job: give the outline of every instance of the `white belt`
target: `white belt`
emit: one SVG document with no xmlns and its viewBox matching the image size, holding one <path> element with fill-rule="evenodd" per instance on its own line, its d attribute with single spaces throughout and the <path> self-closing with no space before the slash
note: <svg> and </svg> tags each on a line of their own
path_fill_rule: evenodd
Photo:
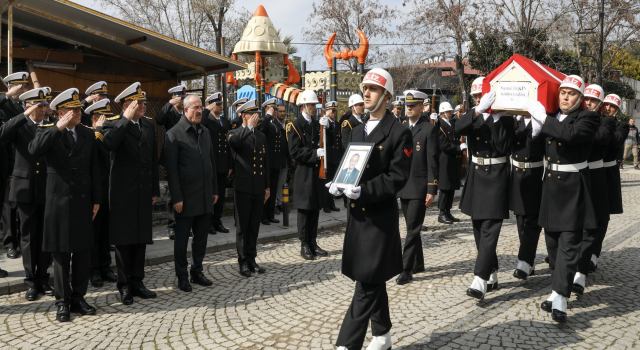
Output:
<svg viewBox="0 0 640 350">
<path fill-rule="evenodd" d="M 604 162 L 603 163 L 603 167 L 610 167 L 615 166 L 617 165 L 617 161 L 615 159 L 614 161 Z"/>
<path fill-rule="evenodd" d="M 536 168 L 545 166 L 543 161 L 533 162 L 520 162 L 516 161 L 511 157 L 510 156 L 512 165 L 518 168 L 523 169 Z"/>
<path fill-rule="evenodd" d="M 588 165 L 589 169 L 597 169 L 602 168 L 604 167 L 604 163 L 602 159 L 597 161 L 589 162 Z"/>
<path fill-rule="evenodd" d="M 478 158 L 474 156 L 472 156 L 472 162 L 479 165 L 489 165 L 502 164 L 507 162 L 506 157 L 506 156 L 495 158 Z"/>
<path fill-rule="evenodd" d="M 584 162 L 575 164 L 555 164 L 549 163 L 547 167 L 551 170 L 555 171 L 564 172 L 579 172 L 579 170 L 583 169 L 588 167 L 588 164 L 585 160 Z"/>
</svg>

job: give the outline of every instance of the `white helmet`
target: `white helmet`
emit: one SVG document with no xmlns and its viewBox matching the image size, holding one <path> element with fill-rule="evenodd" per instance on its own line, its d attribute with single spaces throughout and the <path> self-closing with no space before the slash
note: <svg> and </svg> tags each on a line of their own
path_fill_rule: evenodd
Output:
<svg viewBox="0 0 640 350">
<path fill-rule="evenodd" d="M 314 90 L 305 90 L 299 95 L 297 105 L 310 104 L 315 104 L 319 103 L 317 96 Z"/>
<path fill-rule="evenodd" d="M 461 105 L 457 105 L 455 108 L 455 111 L 461 110 L 462 108 L 462 106 Z"/>
<path fill-rule="evenodd" d="M 591 84 L 585 88 L 584 95 L 584 97 L 589 97 L 597 99 L 601 101 L 602 103 L 604 95 L 604 91 L 603 88 L 596 84 Z"/>
<path fill-rule="evenodd" d="M 348 105 L 349 107 L 350 108 L 355 105 L 360 103 L 364 103 L 363 97 L 358 94 L 354 94 L 349 97 Z"/>
<path fill-rule="evenodd" d="M 477 77 L 473 82 L 471 86 L 471 91 L 470 93 L 472 96 L 476 94 L 480 94 L 482 93 L 482 89 L 484 77 Z"/>
<path fill-rule="evenodd" d="M 453 109 L 450 103 L 448 102 L 442 102 L 439 106 L 439 113 L 443 113 L 448 111 L 452 111 Z"/>
<path fill-rule="evenodd" d="M 584 95 L 585 89 L 585 85 L 584 81 L 580 76 L 574 75 L 569 75 L 563 80 L 559 88 L 567 87 L 570 88 L 574 89 L 578 91 L 583 95 Z"/>
<path fill-rule="evenodd" d="M 609 103 L 615 106 L 620 110 L 621 100 L 621 99 L 618 95 L 614 94 L 610 94 L 606 96 L 603 102 L 605 103 Z"/>
<path fill-rule="evenodd" d="M 377 85 L 382 87 L 388 92 L 390 96 L 393 96 L 393 79 L 389 73 L 385 70 L 380 68 L 374 68 L 367 73 L 364 77 L 362 82 L 360 86 L 361 91 L 364 92 L 364 86 L 368 84 Z M 378 101 L 376 105 L 370 112 L 375 112 L 381 106 L 384 99 L 384 94 Z"/>
</svg>

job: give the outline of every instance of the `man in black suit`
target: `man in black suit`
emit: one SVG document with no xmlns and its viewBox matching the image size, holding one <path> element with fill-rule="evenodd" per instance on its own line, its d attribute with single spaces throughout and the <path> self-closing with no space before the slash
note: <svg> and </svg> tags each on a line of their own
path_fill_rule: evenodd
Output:
<svg viewBox="0 0 640 350">
<path fill-rule="evenodd" d="M 325 130 L 326 134 L 326 148 L 327 152 L 325 160 L 326 166 L 327 167 L 326 176 L 327 181 L 333 181 L 341 161 L 342 157 L 341 131 L 338 123 L 336 119 L 337 115 L 338 101 L 330 101 L 325 104 L 326 116 L 328 119 L 328 125 Z M 326 203 L 323 209 L 324 213 L 329 213 L 332 211 L 340 211 L 340 209 L 335 206 L 334 197 L 331 195 L 327 195 L 326 199 Z"/>
<path fill-rule="evenodd" d="M 54 290 L 48 285 L 49 277 L 47 269 L 51 261 L 51 254 L 42 251 L 42 245 L 47 176 L 46 159 L 43 155 L 35 156 L 29 153 L 28 145 L 35 136 L 38 125 L 42 125 L 45 117 L 45 105 L 37 102 L 27 107 L 33 107 L 11 119 L 0 128 L 0 142 L 11 141 L 16 150 L 16 156 L 9 196 L 9 200 L 16 204 L 20 222 L 22 258 L 25 270 L 27 290 L 24 297 L 29 301 L 37 300 L 38 292 L 48 295 L 53 296 Z M 46 95 L 45 89 L 33 89 L 24 94 L 33 95 Z"/>
<path fill-rule="evenodd" d="M 408 182 L 398 194 L 405 219 L 407 232 L 403 252 L 403 271 L 396 280 L 397 284 L 401 285 L 409 283 L 412 279 L 412 273 L 424 271 L 424 259 L 420 232 L 424 219 L 427 207 L 431 205 L 437 192 L 438 182 L 439 153 L 437 128 L 426 119 L 421 117 L 422 103 L 427 97 L 425 93 L 415 90 L 404 91 L 407 116 L 408 120 L 401 123 L 411 131 L 413 143 L 411 169 Z"/>
<path fill-rule="evenodd" d="M 439 176 L 438 180 L 439 198 L 438 206 L 439 210 L 438 222 L 446 224 L 451 224 L 461 221 L 451 215 L 451 210 L 453 203 L 455 191 L 460 188 L 461 169 L 462 155 L 467 146 L 466 144 L 461 142 L 461 138 L 455 131 L 455 123 L 452 118 L 452 109 L 450 103 L 446 102 L 442 102 L 439 107 L 439 116 L 432 114 L 435 118 L 435 124 L 438 130 L 439 143 L 441 152 L 439 160 Z"/>
<path fill-rule="evenodd" d="M 359 174 L 359 169 L 355 168 L 360 158 L 360 154 L 356 153 L 351 156 L 349 163 L 349 167 L 342 169 L 338 176 L 337 181 L 339 183 L 354 184 L 357 179 Z"/>
<path fill-rule="evenodd" d="M 396 118 L 398 122 L 402 123 L 403 122 L 408 119 L 406 116 L 403 116 L 404 104 L 403 102 L 398 100 L 399 101 L 393 101 L 392 105 L 393 107 L 392 112 Z"/>
<path fill-rule="evenodd" d="M 176 126 L 167 132 L 164 145 L 165 153 L 165 162 L 168 183 L 173 202 L 176 218 L 174 247 L 175 269 L 178 280 L 178 286 L 182 291 L 189 292 L 193 289 L 189 283 L 187 271 L 188 264 L 186 254 L 190 231 L 193 230 L 192 251 L 191 282 L 204 286 L 209 286 L 213 284 L 203 273 L 202 262 L 206 253 L 207 237 L 210 221 L 210 214 L 218 197 L 217 178 L 214 174 L 215 166 L 215 158 L 209 132 L 200 124 L 202 119 L 202 101 L 195 95 L 187 95 L 184 99 L 184 114 Z"/>
<path fill-rule="evenodd" d="M 231 153 L 226 137 L 227 133 L 231 128 L 231 124 L 227 116 L 222 116 L 224 107 L 222 93 L 217 92 L 209 96 L 205 101 L 206 106 L 202 112 L 202 120 L 201 125 L 208 129 L 213 149 L 213 154 L 215 158 L 215 167 L 218 199 L 213 207 L 213 213 L 211 216 L 211 222 L 209 230 L 210 235 L 217 232 L 228 233 L 229 229 L 222 224 L 221 218 L 224 211 L 225 195 L 227 180 L 233 171 L 233 165 Z"/>
<path fill-rule="evenodd" d="M 350 96 L 348 103 L 350 110 L 342 119 L 341 126 L 341 137 L 342 141 L 343 149 L 346 150 L 348 146 L 350 134 L 353 129 L 354 128 L 362 123 L 365 116 L 364 105 L 364 101 L 362 97 L 358 94 L 354 94 Z"/>
<path fill-rule="evenodd" d="M 250 277 L 252 273 L 264 273 L 265 269 L 259 266 L 255 261 L 257 254 L 257 241 L 264 204 L 270 196 L 269 166 L 266 145 L 266 137 L 257 129 L 260 110 L 256 100 L 250 100 L 239 107 L 237 111 L 242 119 L 242 125 L 228 133 L 228 141 L 232 151 L 236 175 L 234 191 L 236 218 L 236 244 L 240 273 L 243 277 Z"/>
<path fill-rule="evenodd" d="M 269 186 L 271 195 L 265 204 L 261 222 L 265 225 L 269 225 L 272 223 L 279 223 L 280 221 L 274 217 L 275 211 L 277 187 L 281 168 L 283 161 L 281 156 L 282 148 L 286 145 L 283 141 L 286 137 L 284 130 L 279 122 L 274 121 L 276 98 L 271 98 L 263 103 L 262 108 L 266 110 L 264 118 L 258 125 L 258 129 L 266 136 L 267 144 L 267 156 L 269 164 L 269 174 L 270 182 Z"/>
<path fill-rule="evenodd" d="M 100 166 L 102 195 L 101 198 L 101 207 L 93 221 L 93 229 L 94 243 L 91 249 L 91 273 L 90 282 L 93 287 L 102 287 L 104 281 L 113 283 L 117 282 L 117 277 L 111 269 L 112 258 L 111 257 L 109 239 L 109 220 L 110 216 L 109 201 L 110 166 L 111 165 L 109 152 L 101 141 L 98 148 L 98 157 Z M 103 128 L 107 117 L 112 117 L 113 113 L 110 107 L 110 99 L 101 99 L 86 107 L 84 114 L 90 116 L 92 120 L 92 124 L 102 141 L 104 132 Z"/>
<path fill-rule="evenodd" d="M 118 281 L 117 286 L 121 296 L 121 300 L 124 305 L 132 305 L 134 295 L 145 299 L 156 297 L 156 293 L 149 290 L 143 285 L 146 245 L 152 241 L 152 207 L 159 195 L 159 187 L 157 145 L 153 120 L 145 116 L 146 108 L 146 99 L 140 87 L 140 83 L 135 82 L 116 97 L 115 102 L 123 102 L 123 114 L 109 119 L 105 125 L 104 145 L 111 153 L 110 218 L 110 243 L 116 245 L 116 260 Z"/>
<path fill-rule="evenodd" d="M 277 188 L 276 194 L 272 194 L 276 196 L 276 207 L 281 213 L 283 210 L 283 203 L 282 188 L 288 177 L 288 172 L 289 166 L 295 165 L 295 161 L 290 157 L 286 133 L 281 140 L 281 152 L 278 159 L 280 166 L 279 178 Z M 286 107 L 282 104 L 276 104 L 276 113 L 277 117 L 273 119 L 273 123 L 276 124 L 279 129 L 285 130 L 286 126 Z M 279 213 L 274 210 L 275 214 L 279 214 Z"/>
<path fill-rule="evenodd" d="M 9 90 L 4 95 L 0 96 L 0 108 L 5 114 L 8 119 L 10 119 L 24 112 L 26 107 L 25 103 L 18 100 L 18 97 L 28 91 L 27 90 L 29 81 L 28 78 L 29 74 L 26 72 L 16 72 L 5 77 L 3 80 Z"/>
<path fill-rule="evenodd" d="M 98 149 L 102 135 L 85 126 L 80 126 L 82 112 L 78 89 L 72 88 L 60 93 L 51 103 L 51 108 L 58 112 L 59 120 L 56 124 L 39 125 L 36 136 L 29 144 L 30 154 L 46 156 L 47 161 L 48 183 L 46 196 L 43 249 L 53 253 L 55 292 L 57 310 L 56 319 L 61 322 L 69 322 L 71 311 L 83 315 L 94 315 L 97 311 L 84 300 L 88 284 L 90 272 L 91 248 L 94 242 L 93 235 L 92 222 L 100 208 L 101 196 L 100 166 L 98 156 Z M 31 98 L 33 102 L 47 103 L 42 93 Z M 74 278 L 70 282 L 69 275 L 71 270 Z"/>
<path fill-rule="evenodd" d="M 86 126 L 93 127 L 93 116 L 85 110 L 95 103 L 108 98 L 108 94 L 107 83 L 104 81 L 100 81 L 91 85 L 85 92 L 87 96 L 82 102 L 84 111 L 82 112 L 82 116 L 81 120 L 82 124 Z"/>
</svg>

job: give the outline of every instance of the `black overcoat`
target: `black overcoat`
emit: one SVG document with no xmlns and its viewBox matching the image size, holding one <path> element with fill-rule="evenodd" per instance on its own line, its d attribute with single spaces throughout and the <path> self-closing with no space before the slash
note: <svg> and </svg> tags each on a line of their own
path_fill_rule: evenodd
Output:
<svg viewBox="0 0 640 350">
<path fill-rule="evenodd" d="M 232 162 L 232 157 L 227 140 L 227 132 L 231 129 L 231 125 L 228 119 L 222 116 L 219 121 L 214 115 L 204 107 L 202 115 L 202 120 L 201 124 L 208 129 L 213 148 L 213 152 L 215 156 L 216 172 L 228 174 L 229 169 L 233 169 Z"/>
<path fill-rule="evenodd" d="M 364 142 L 373 143 L 374 147 L 360 180 L 361 196 L 356 200 L 351 200 L 343 250 L 342 273 L 353 280 L 368 283 L 384 283 L 402 271 L 402 249 L 399 228 L 399 216 L 396 195 L 406 184 L 410 175 L 413 142 L 410 131 L 395 120 L 395 116 L 388 109 L 383 118 L 369 135 L 365 135 L 365 124 L 355 127 L 350 135 L 349 142 Z"/>
<path fill-rule="evenodd" d="M 241 126 L 228 132 L 228 140 L 232 153 L 234 162 L 235 174 L 234 190 L 240 192 L 251 194 L 262 194 L 269 188 L 270 174 L 268 163 L 266 144 L 266 137 L 256 127 L 252 132 L 249 128 Z"/>
<path fill-rule="evenodd" d="M 473 220 L 496 219 L 509 219 L 509 168 L 508 157 L 510 153 L 511 136 L 514 128 L 514 119 L 510 116 L 504 116 L 495 121 L 490 114 L 485 121 L 483 114 L 475 118 L 475 109 L 470 109 L 455 125 L 455 130 L 460 135 L 467 136 L 466 141 L 469 150 L 468 154 L 470 159 L 474 156 L 478 158 L 492 158 L 507 157 L 507 162 L 501 164 L 481 165 L 470 162 L 468 174 L 461 196 L 460 207 L 463 213 L 471 216 Z"/>
<path fill-rule="evenodd" d="M 183 116 L 179 122 L 166 133 L 164 146 L 165 166 L 171 199 L 173 203 L 183 202 L 182 213 L 174 212 L 176 217 L 191 217 L 213 212 L 213 196 L 218 194 L 215 159 L 209 132 L 206 128 L 200 125 L 193 125 Z"/>
<path fill-rule="evenodd" d="M 101 204 L 101 189 L 100 162 L 98 154 L 100 138 L 93 129 L 79 124 L 75 128 L 77 139 L 75 143 L 67 142 L 66 137 L 71 136 L 67 129 L 60 131 L 55 124 L 47 124 L 38 128 L 35 138 L 30 142 L 29 151 L 36 156 L 45 156 L 47 160 L 47 180 L 45 213 L 44 218 L 43 251 L 65 253 L 81 252 L 90 250 L 94 243 L 93 232 L 93 204 Z"/>
<path fill-rule="evenodd" d="M 411 166 L 409 179 L 403 189 L 398 193 L 398 197 L 404 199 L 419 199 L 426 200 L 426 195 L 431 194 L 436 195 L 438 187 L 439 165 L 439 143 L 438 134 L 439 130 L 433 124 L 421 117 L 410 131 L 412 135 L 413 145 Z M 405 120 L 402 125 L 409 128 L 409 121 Z"/>
<path fill-rule="evenodd" d="M 595 212 L 597 221 L 603 223 L 610 221 L 610 214 L 606 171 L 605 167 L 589 169 L 590 177 L 590 189 L 591 197 Z M 616 121 L 612 118 L 600 116 L 600 123 L 594 138 L 594 142 L 588 162 L 603 161 L 609 144 L 616 128 Z"/>
<path fill-rule="evenodd" d="M 549 232 L 580 231 L 584 229 L 594 229 L 598 227 L 593 205 L 591 201 L 589 169 L 585 168 L 577 172 L 562 172 L 545 169 L 544 179 L 539 219 L 539 225 Z M 577 164 L 588 160 L 599 123 L 599 117 L 597 113 L 583 110 L 580 108 L 569 114 L 561 123 L 556 117 L 559 113 L 547 117 L 539 136 L 545 139 L 545 154 L 547 162 L 555 164 Z"/>
<path fill-rule="evenodd" d="M 287 125 L 286 132 L 290 155 L 295 160 L 297 164 L 293 182 L 293 208 L 307 210 L 318 210 L 323 208 L 326 202 L 325 196 L 328 195 L 324 185 L 325 181 L 319 179 L 319 171 L 320 161 L 317 157 L 317 151 L 319 143 L 320 125 L 317 120 L 312 119 L 309 124 L 302 115 L 295 120 Z"/>
<path fill-rule="evenodd" d="M 341 123 L 341 137 L 343 149 L 345 151 L 348 147 L 351 131 L 356 127 L 362 123 L 353 115 L 351 111 L 348 111 L 343 117 Z"/>
<path fill-rule="evenodd" d="M 533 168 L 519 168 L 515 165 L 511 165 L 510 184 L 510 209 L 517 215 L 531 215 L 536 216 L 539 214 L 540 208 L 544 170 L 544 166 Z M 523 117 L 520 121 L 516 122 L 511 143 L 511 157 L 514 162 L 539 162 L 543 161 L 545 148 L 544 143 L 544 139 L 540 137 L 532 138 L 532 120 L 527 123 Z"/>
<path fill-rule="evenodd" d="M 608 198 L 609 200 L 609 210 L 610 214 L 619 214 L 623 213 L 620 170 L 616 163 L 616 166 L 607 167 L 605 168 Z M 615 119 L 616 126 L 615 131 L 611 138 L 604 158 L 604 162 L 609 162 L 616 161 L 622 151 L 624 144 L 629 132 L 629 123 Z"/>
<path fill-rule="evenodd" d="M 461 137 L 455 131 L 455 124 L 450 124 L 444 121 L 439 117 L 435 127 L 437 127 L 440 151 L 439 160 L 439 165 L 438 188 L 442 190 L 456 190 L 460 189 L 461 172 L 462 158 L 463 152 L 460 148 L 461 142 Z"/>
<path fill-rule="evenodd" d="M 145 116 L 139 119 L 141 130 L 131 121 L 123 117 L 117 116 L 105 122 L 104 146 L 111 151 L 111 172 L 109 197 L 110 213 L 110 243 L 114 245 L 127 245 L 148 243 L 152 242 L 152 197 L 159 196 L 158 156 L 154 122 Z"/>
<path fill-rule="evenodd" d="M 276 170 L 286 167 L 287 157 L 282 155 L 288 145 L 286 142 L 286 136 L 285 131 L 281 124 L 273 116 L 266 114 L 263 120 L 260 121 L 257 129 L 263 133 L 266 139 L 267 158 L 271 169 Z"/>
</svg>

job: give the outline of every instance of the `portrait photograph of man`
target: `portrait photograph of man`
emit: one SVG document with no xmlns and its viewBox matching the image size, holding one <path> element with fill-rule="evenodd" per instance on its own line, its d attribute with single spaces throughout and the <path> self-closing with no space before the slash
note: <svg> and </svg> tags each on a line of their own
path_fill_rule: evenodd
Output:
<svg viewBox="0 0 640 350">
<path fill-rule="evenodd" d="M 356 186 L 361 176 L 364 167 L 367 161 L 371 146 L 367 145 L 350 145 L 343 158 L 334 181 L 338 187 L 345 187 L 348 185 Z"/>
</svg>

